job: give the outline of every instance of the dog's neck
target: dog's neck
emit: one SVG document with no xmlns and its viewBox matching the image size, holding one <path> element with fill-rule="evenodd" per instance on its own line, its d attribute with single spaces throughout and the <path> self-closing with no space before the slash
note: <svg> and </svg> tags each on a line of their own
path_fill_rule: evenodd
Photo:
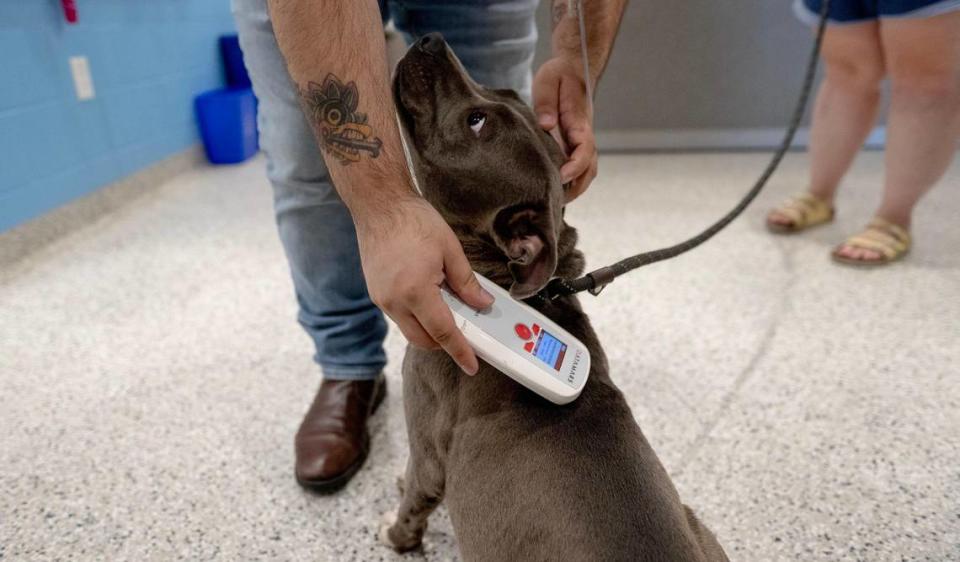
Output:
<svg viewBox="0 0 960 562">
<path fill-rule="evenodd" d="M 474 271 L 481 274 L 505 289 L 509 289 L 514 280 L 508 268 L 509 259 L 497 245 L 494 241 L 454 227 L 455 232 L 464 248 L 465 253 Z M 557 242 L 558 260 L 554 277 L 565 278 L 573 278 L 581 276 L 585 267 L 585 260 L 583 255 L 576 247 L 578 236 L 576 229 L 563 222 Z"/>
</svg>

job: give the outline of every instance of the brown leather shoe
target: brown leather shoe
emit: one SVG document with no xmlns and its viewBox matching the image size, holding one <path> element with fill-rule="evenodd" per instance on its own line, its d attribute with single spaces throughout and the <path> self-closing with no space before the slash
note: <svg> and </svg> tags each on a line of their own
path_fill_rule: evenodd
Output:
<svg viewBox="0 0 960 562">
<path fill-rule="evenodd" d="M 341 489 L 360 468 L 368 455 L 370 440 L 366 422 L 382 401 L 386 393 L 386 381 L 381 375 L 374 380 L 358 381 L 323 380 L 313 403 L 304 418 L 295 438 L 296 463 L 295 472 L 297 481 L 301 486 L 320 493 L 329 493 Z"/>
</svg>

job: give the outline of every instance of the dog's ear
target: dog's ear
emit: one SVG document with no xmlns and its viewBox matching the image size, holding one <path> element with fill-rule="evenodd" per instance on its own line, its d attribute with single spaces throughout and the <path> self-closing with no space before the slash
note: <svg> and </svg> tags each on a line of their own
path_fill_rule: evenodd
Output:
<svg viewBox="0 0 960 562">
<path fill-rule="evenodd" d="M 504 209 L 498 214 L 494 223 L 494 237 L 497 244 L 509 258 L 508 267 L 515 281 L 510 289 L 511 295 L 520 299 L 530 297 L 542 289 L 552 278 L 557 266 L 558 255 L 554 221 L 551 213 L 546 209 L 538 209 L 527 206 Z"/>
</svg>

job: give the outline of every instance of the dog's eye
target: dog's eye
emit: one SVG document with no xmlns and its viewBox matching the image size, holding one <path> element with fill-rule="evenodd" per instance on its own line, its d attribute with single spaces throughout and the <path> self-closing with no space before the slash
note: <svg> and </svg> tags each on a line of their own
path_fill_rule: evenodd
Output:
<svg viewBox="0 0 960 562">
<path fill-rule="evenodd" d="M 471 130 L 477 135 L 479 135 L 480 131 L 483 127 L 485 123 L 486 119 L 486 115 L 482 112 L 478 111 L 473 111 L 468 117 L 467 122 Z"/>
</svg>

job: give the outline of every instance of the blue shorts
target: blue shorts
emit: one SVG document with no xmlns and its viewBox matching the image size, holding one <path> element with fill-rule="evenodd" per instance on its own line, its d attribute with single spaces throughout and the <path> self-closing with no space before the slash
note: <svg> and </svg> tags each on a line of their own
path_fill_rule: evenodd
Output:
<svg viewBox="0 0 960 562">
<path fill-rule="evenodd" d="M 831 0 L 829 19 L 830 23 L 856 23 L 875 20 L 882 18 L 917 18 L 928 17 L 942 14 L 960 9 L 960 0 Z M 794 0 L 794 10 L 797 16 L 803 21 L 810 24 L 816 24 L 819 20 L 819 16 L 823 0 Z"/>
</svg>

